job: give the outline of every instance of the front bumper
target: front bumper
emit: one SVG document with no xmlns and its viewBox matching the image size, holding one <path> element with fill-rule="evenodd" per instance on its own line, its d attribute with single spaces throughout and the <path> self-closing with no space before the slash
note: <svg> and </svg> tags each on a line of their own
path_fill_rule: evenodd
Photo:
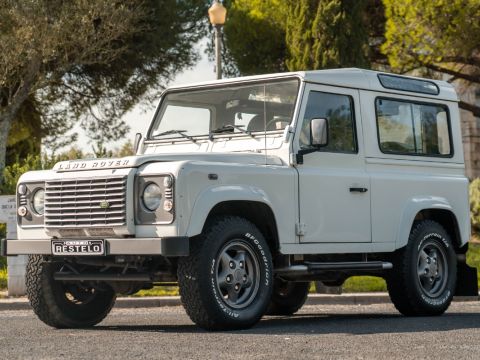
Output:
<svg viewBox="0 0 480 360">
<path fill-rule="evenodd" d="M 159 255 L 168 257 L 185 256 L 189 255 L 189 237 L 166 237 L 162 238 L 105 238 L 105 255 Z M 51 240 L 39 240 L 1 239 L 1 256 L 28 255 L 38 254 L 42 255 L 52 255 Z"/>
</svg>

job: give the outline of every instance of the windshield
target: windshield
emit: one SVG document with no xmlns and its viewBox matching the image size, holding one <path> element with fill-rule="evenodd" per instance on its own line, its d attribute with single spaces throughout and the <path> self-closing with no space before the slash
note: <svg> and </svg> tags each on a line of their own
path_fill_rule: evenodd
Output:
<svg viewBox="0 0 480 360">
<path fill-rule="evenodd" d="M 156 116 L 150 135 L 151 139 L 176 138 L 180 137 L 191 140 L 192 137 L 210 135 L 211 137 L 226 133 L 247 134 L 251 135 L 257 132 L 274 131 L 281 131 L 291 122 L 299 86 L 299 79 L 280 80 L 244 85 L 227 85 L 206 90 L 190 90 L 179 92 L 173 92 L 166 95 Z"/>
</svg>

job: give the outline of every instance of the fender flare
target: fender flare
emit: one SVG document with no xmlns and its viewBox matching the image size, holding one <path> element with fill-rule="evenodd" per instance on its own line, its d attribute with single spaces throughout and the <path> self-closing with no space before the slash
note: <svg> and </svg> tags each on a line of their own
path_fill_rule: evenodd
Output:
<svg viewBox="0 0 480 360">
<path fill-rule="evenodd" d="M 421 211 L 431 209 L 446 210 L 450 212 L 455 216 L 453 209 L 448 200 L 442 197 L 426 196 L 428 197 L 416 197 L 409 199 L 401 216 L 395 244 L 395 248 L 399 249 L 407 245 L 411 229 L 416 216 Z"/>
<path fill-rule="evenodd" d="M 249 201 L 258 202 L 268 205 L 275 217 L 275 214 L 271 202 L 265 192 L 260 188 L 253 186 L 231 185 L 221 185 L 219 186 L 209 187 L 200 192 L 196 198 L 190 214 L 186 232 L 186 236 L 191 237 L 198 235 L 202 232 L 205 222 L 211 210 L 219 203 L 227 201 Z"/>
</svg>

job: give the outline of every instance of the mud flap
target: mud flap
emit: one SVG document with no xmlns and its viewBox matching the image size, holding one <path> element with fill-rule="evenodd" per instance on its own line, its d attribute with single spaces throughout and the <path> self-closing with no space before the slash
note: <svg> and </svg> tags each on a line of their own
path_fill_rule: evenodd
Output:
<svg viewBox="0 0 480 360">
<path fill-rule="evenodd" d="M 479 295 L 478 290 L 477 273 L 477 269 L 473 267 L 467 266 L 465 259 L 465 255 L 459 258 L 457 265 L 457 282 L 456 287 L 455 296 L 474 296 L 478 298 Z"/>
</svg>

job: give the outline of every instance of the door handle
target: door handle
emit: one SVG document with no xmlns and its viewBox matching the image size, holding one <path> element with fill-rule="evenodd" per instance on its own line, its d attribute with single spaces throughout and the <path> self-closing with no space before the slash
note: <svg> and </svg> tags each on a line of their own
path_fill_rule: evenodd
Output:
<svg viewBox="0 0 480 360">
<path fill-rule="evenodd" d="M 348 190 L 350 190 L 350 192 L 355 192 L 364 193 L 368 191 L 368 189 L 367 188 L 359 187 L 352 187 Z"/>
</svg>

